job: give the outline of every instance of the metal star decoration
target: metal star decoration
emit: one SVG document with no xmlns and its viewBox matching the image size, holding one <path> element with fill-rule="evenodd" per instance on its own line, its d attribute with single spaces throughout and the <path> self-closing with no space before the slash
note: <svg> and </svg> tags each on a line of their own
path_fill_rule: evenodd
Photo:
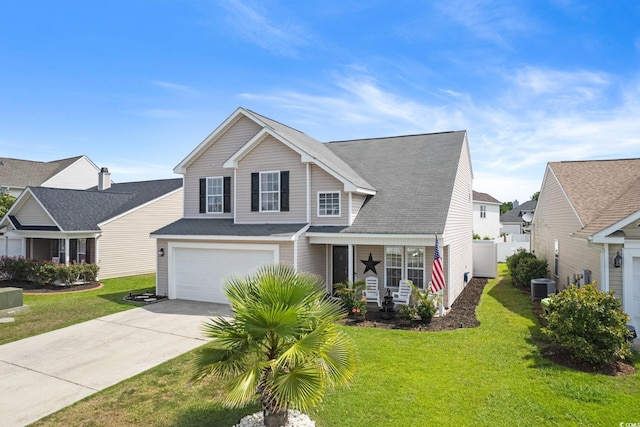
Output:
<svg viewBox="0 0 640 427">
<path fill-rule="evenodd" d="M 365 266 L 364 274 L 365 272 L 371 271 L 375 274 L 377 275 L 376 267 L 374 267 L 382 261 L 374 261 L 372 255 L 372 253 L 370 253 L 368 259 L 366 260 L 360 260 Z"/>
</svg>

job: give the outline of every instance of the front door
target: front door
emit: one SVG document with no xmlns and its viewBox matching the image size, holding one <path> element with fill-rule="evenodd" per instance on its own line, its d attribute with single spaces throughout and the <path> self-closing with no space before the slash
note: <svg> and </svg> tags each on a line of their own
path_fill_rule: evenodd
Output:
<svg viewBox="0 0 640 427">
<path fill-rule="evenodd" d="M 348 246 L 332 246 L 332 284 L 339 283 L 345 283 L 349 280 L 348 275 Z"/>
</svg>

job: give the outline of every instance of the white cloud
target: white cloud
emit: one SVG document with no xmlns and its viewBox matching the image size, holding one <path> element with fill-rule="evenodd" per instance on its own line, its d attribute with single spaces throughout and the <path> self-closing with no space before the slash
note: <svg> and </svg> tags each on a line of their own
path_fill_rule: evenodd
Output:
<svg viewBox="0 0 640 427">
<path fill-rule="evenodd" d="M 228 12 L 228 20 L 233 31 L 240 36 L 257 45 L 276 54 L 284 56 L 296 56 L 300 47 L 307 45 L 309 36 L 303 26 L 289 17 L 277 20 L 271 17 L 269 12 L 273 13 L 275 7 L 268 9 L 262 4 L 253 2 L 249 0 L 228 0 L 220 3 Z"/>
<path fill-rule="evenodd" d="M 191 97 L 199 93 L 191 87 L 186 85 L 165 81 L 154 80 L 156 81 L 151 81 L 152 84 L 156 86 L 167 90 L 177 95 L 182 96 Z"/>
<path fill-rule="evenodd" d="M 516 78 L 504 78 L 504 90 L 495 97 L 511 99 L 507 107 L 497 108 L 496 99 L 475 99 L 472 95 L 433 87 L 442 98 L 427 100 L 418 98 L 418 94 L 405 95 L 395 88 L 388 88 L 367 74 L 334 77 L 330 95 L 318 95 L 288 90 L 262 94 L 243 94 L 245 98 L 271 109 L 276 108 L 275 117 L 290 116 L 281 120 L 300 129 L 321 140 L 346 139 L 467 129 L 469 136 L 473 166 L 478 190 L 486 192 L 503 201 L 515 199 L 525 200 L 538 189 L 548 161 L 633 157 L 640 157 L 640 85 L 635 82 L 616 88 L 606 74 L 589 71 L 569 71 L 524 67 L 511 73 Z M 610 96 L 614 91 L 623 92 L 618 96 Z M 522 90 L 535 87 L 539 92 Z"/>
</svg>

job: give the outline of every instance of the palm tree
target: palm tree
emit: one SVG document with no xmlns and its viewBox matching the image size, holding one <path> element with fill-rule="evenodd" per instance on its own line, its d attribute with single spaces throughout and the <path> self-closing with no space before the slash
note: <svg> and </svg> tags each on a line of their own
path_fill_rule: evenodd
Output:
<svg viewBox="0 0 640 427">
<path fill-rule="evenodd" d="M 204 332 L 214 340 L 200 352 L 196 361 L 197 371 L 193 379 L 199 381 L 210 374 L 223 381 L 227 392 L 225 404 L 232 407 L 240 407 L 255 399 L 260 401 L 266 426 L 281 426 L 286 423 L 289 408 L 304 410 L 318 404 L 329 386 L 345 384 L 352 378 L 355 370 L 355 356 L 352 343 L 335 323 L 345 316 L 340 305 L 326 298 L 321 278 L 307 273 L 296 273 L 291 267 L 282 265 L 270 265 L 260 268 L 256 274 L 243 278 L 233 278 L 225 281 L 225 292 L 235 314 L 234 319 L 216 318 L 205 323 Z"/>
</svg>

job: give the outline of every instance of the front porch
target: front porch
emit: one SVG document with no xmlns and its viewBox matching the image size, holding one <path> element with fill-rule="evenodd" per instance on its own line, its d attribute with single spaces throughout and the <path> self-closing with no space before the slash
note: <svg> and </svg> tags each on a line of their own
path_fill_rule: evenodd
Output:
<svg viewBox="0 0 640 427">
<path fill-rule="evenodd" d="M 25 258 L 32 259 L 38 261 L 49 261 L 66 265 L 87 263 L 96 264 L 96 238 L 55 238 L 33 237 L 28 237 L 24 239 Z"/>
</svg>

